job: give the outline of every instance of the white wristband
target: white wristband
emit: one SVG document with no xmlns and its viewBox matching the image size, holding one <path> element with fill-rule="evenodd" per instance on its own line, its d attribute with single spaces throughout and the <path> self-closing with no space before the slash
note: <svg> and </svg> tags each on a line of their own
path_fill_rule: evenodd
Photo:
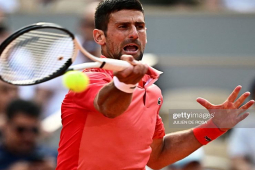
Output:
<svg viewBox="0 0 255 170">
<path fill-rule="evenodd" d="M 120 82 L 118 78 L 115 76 L 113 78 L 113 82 L 116 88 L 120 90 L 121 91 L 125 92 L 126 93 L 133 93 L 137 85 L 138 84 L 126 84 L 122 82 Z"/>
</svg>

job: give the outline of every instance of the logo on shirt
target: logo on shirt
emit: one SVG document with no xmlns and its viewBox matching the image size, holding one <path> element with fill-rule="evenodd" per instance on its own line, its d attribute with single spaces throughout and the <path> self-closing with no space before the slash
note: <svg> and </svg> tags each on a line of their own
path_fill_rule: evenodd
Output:
<svg viewBox="0 0 255 170">
<path fill-rule="evenodd" d="M 207 136 L 205 136 L 205 140 L 208 142 L 212 141 L 212 139 L 211 139 Z"/>
<path fill-rule="evenodd" d="M 157 104 L 158 102 L 158 105 L 161 105 L 162 101 L 161 103 L 161 98 L 159 96 L 158 100 Z"/>
</svg>

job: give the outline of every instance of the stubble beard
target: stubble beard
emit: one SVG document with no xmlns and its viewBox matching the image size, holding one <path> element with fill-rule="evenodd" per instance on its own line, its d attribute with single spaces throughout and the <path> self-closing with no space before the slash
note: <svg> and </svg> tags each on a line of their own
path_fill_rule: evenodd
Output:
<svg viewBox="0 0 255 170">
<path fill-rule="evenodd" d="M 109 46 L 106 46 L 106 54 L 103 53 L 103 49 L 102 52 L 102 53 L 105 57 L 110 58 L 116 59 L 120 60 L 121 56 L 125 54 L 122 54 L 122 48 L 118 48 L 116 53 L 114 50 L 114 53 L 111 53 L 111 49 L 110 51 Z M 138 44 L 141 48 L 141 42 L 137 40 L 129 40 L 131 39 L 127 40 L 121 43 L 120 47 L 122 47 L 126 44 L 133 43 Z M 135 57 L 133 56 L 135 60 L 140 61 L 142 60 L 143 56 L 143 51 L 140 51 L 140 53 L 138 57 Z M 106 43 L 111 44 L 112 44 L 113 48 L 117 48 L 113 46 L 116 46 L 110 41 Z"/>
<path fill-rule="evenodd" d="M 104 55 L 108 58 L 111 58 L 120 60 L 121 56 L 125 54 L 122 54 L 122 50 L 119 49 L 120 52 L 116 53 L 118 52 L 113 53 L 112 54 L 107 46 L 107 52 L 106 50 L 107 55 L 106 55 L 102 53 Z M 140 53 L 138 57 L 135 57 L 133 56 L 135 60 L 140 61 L 141 61 L 143 57 L 143 53 L 141 50 Z"/>
</svg>

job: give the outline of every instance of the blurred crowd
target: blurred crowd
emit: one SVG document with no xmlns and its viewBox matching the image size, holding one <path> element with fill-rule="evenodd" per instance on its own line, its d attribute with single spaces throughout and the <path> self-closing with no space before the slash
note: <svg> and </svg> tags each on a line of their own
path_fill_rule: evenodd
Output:
<svg viewBox="0 0 255 170">
<path fill-rule="evenodd" d="M 60 110 L 61 103 L 68 90 L 63 87 L 61 77 L 39 85 L 26 87 L 17 87 L 0 81 L 0 170 L 55 170 L 58 143 L 59 131 L 47 132 L 41 125 L 42 121 Z M 250 128 L 235 128 L 230 133 L 230 137 L 225 140 L 220 140 L 221 145 L 226 144 L 226 157 L 216 157 L 208 155 L 203 147 L 188 157 L 176 163 L 165 168 L 165 170 L 192 170 L 213 169 L 250 170 L 255 169 L 255 158 L 254 129 Z M 217 11 L 226 10 L 240 12 L 255 12 L 255 0 L 157 0 L 141 0 L 145 4 L 157 4 L 159 5 L 166 4 L 170 6 L 200 7 L 210 11 Z M 63 3 L 71 4 L 66 0 L 33 0 L 0 0 L 0 43 L 6 39 L 11 32 L 7 24 L 8 15 L 17 12 L 22 12 L 26 6 L 37 8 L 44 10 L 55 7 L 57 3 Z M 92 35 L 92 31 L 94 26 L 94 11 L 98 1 L 86 0 L 75 0 L 71 3 L 77 2 L 87 4 L 85 9 L 80 9 L 81 13 L 77 27 L 77 38 L 83 46 L 91 53 L 96 56 L 100 56 L 100 51 L 99 46 L 95 43 Z M 80 52 L 74 64 L 82 63 L 88 61 Z M 255 81 L 251 85 L 252 98 L 255 99 Z M 49 139 L 51 144 L 48 143 Z"/>
<path fill-rule="evenodd" d="M 71 2 L 67 0 L 32 0 L 34 1 L 28 0 L 0 0 L 0 9 L 6 13 L 23 12 L 43 12 L 48 11 L 46 12 L 65 13 L 76 13 L 82 11 L 82 6 L 92 2 L 97 1 L 98 0 L 75 0 Z M 140 0 L 145 5 L 166 5 L 172 7 L 184 7 L 200 9 L 210 11 L 232 11 L 245 13 L 250 12 L 255 12 L 255 4 L 254 0 L 155 0 Z M 186 9 L 188 8 L 183 8 Z"/>
<path fill-rule="evenodd" d="M 43 121 L 58 112 L 59 112 L 63 98 L 68 91 L 62 84 L 62 78 L 60 77 L 39 85 L 20 87 L 14 86 L 0 81 L 0 170 L 54 170 L 56 165 L 57 151 L 59 136 L 59 131 L 60 127 L 56 127 L 55 131 L 45 129 L 46 126 L 50 126 L 50 124 L 43 125 Z M 91 3 L 81 13 L 77 27 L 78 31 L 76 37 L 80 42 L 84 48 L 94 55 L 98 56 L 100 55 L 99 46 L 95 43 L 92 35 L 94 15 L 94 11 L 97 4 Z M 6 21 L 11 13 L 18 11 L 20 2 L 16 0 L 11 0 L 7 1 L 0 1 L 0 43 L 2 43 L 11 33 Z M 86 62 L 88 59 L 79 53 L 74 64 Z M 46 0 L 41 0 L 37 2 L 44 6 L 50 5 L 54 1 Z M 60 115 L 58 115 L 58 119 L 52 122 L 60 121 Z"/>
</svg>

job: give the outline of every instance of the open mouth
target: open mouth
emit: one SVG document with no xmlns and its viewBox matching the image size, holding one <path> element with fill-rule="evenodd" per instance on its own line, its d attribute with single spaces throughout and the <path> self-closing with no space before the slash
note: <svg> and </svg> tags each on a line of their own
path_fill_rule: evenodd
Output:
<svg viewBox="0 0 255 170">
<path fill-rule="evenodd" d="M 138 49 L 138 45 L 134 44 L 129 44 L 127 45 L 123 48 L 125 52 L 125 53 L 129 54 L 133 54 L 137 52 L 139 48 Z"/>
</svg>

